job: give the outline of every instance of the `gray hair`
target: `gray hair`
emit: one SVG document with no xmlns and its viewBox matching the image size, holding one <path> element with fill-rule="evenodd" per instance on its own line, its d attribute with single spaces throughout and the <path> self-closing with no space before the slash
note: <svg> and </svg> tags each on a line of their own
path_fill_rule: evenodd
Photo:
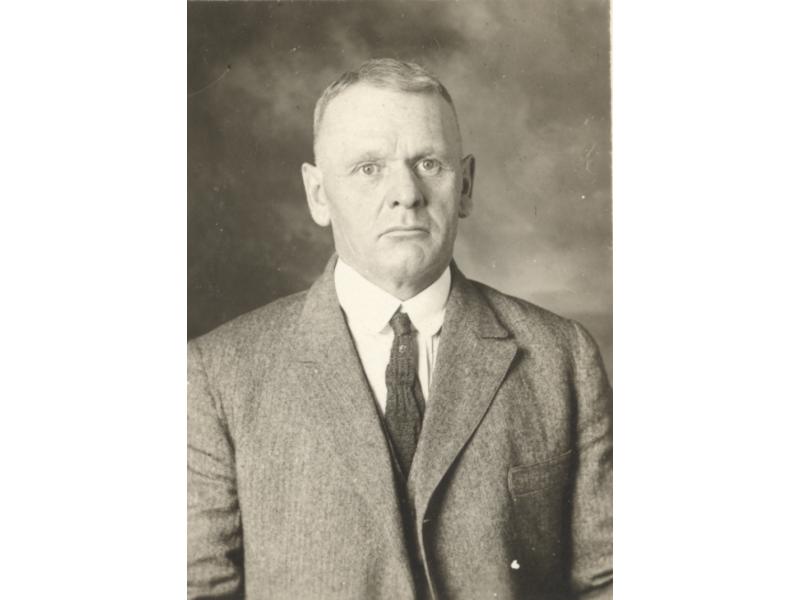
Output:
<svg viewBox="0 0 800 600">
<path fill-rule="evenodd" d="M 326 88 L 316 103 L 314 111 L 313 133 L 315 145 L 326 107 L 331 100 L 353 85 L 360 82 L 367 83 L 376 87 L 406 92 L 438 94 L 450 105 L 455 116 L 455 106 L 449 93 L 443 84 L 433 75 L 418 64 L 388 58 L 369 59 L 354 71 L 348 71 L 344 73 Z"/>
</svg>

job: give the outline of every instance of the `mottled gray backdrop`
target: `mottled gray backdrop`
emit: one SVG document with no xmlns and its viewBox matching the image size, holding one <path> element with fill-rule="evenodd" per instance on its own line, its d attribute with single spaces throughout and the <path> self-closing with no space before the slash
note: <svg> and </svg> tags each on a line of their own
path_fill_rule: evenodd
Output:
<svg viewBox="0 0 800 600">
<path fill-rule="evenodd" d="M 188 6 L 188 333 L 190 338 L 278 297 L 307 288 L 320 273 L 333 248 L 330 230 L 317 227 L 308 216 L 300 174 L 301 162 L 313 162 L 311 128 L 313 105 L 323 88 L 338 75 L 370 57 L 394 57 L 418 62 L 440 76 L 456 102 L 466 151 L 477 157 L 473 215 L 461 221 L 455 256 L 460 268 L 469 276 L 584 323 L 599 342 L 611 373 L 612 324 L 609 33 L 609 6 L 605 0 L 526 0 L 509 2 L 190 2 Z"/>
</svg>

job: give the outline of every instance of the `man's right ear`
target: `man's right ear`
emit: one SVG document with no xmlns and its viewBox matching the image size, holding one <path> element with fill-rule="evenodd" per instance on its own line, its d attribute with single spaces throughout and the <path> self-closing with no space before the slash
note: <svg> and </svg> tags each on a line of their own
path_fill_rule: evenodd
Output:
<svg viewBox="0 0 800 600">
<path fill-rule="evenodd" d="M 321 170 L 317 166 L 307 163 L 303 163 L 301 170 L 305 189 L 307 202 L 311 216 L 315 223 L 322 227 L 327 227 L 330 223 L 330 217 L 328 204 L 323 185 L 323 178 Z"/>
</svg>

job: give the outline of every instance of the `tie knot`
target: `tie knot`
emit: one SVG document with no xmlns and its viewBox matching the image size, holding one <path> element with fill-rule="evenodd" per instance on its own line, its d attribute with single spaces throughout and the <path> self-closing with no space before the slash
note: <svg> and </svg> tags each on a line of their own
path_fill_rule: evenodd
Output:
<svg viewBox="0 0 800 600">
<path fill-rule="evenodd" d="M 412 327 L 410 319 L 406 313 L 401 312 L 397 312 L 391 319 L 389 323 L 394 332 L 395 336 L 406 335 L 412 333 Z"/>
</svg>

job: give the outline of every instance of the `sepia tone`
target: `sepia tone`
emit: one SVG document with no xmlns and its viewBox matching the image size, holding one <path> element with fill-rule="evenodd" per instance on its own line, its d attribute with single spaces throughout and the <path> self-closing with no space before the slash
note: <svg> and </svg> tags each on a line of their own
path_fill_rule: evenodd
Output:
<svg viewBox="0 0 800 600">
<path fill-rule="evenodd" d="M 439 76 L 455 99 L 466 151 L 475 155 L 477 163 L 473 214 L 461 221 L 454 259 L 468 276 L 583 323 L 599 343 L 610 376 L 612 371 L 611 190 L 609 52 L 609 3 L 587 0 L 506 2 L 189 2 L 188 12 L 188 334 L 191 339 L 236 316 L 288 294 L 308 288 L 319 275 L 333 250 L 330 231 L 316 226 L 309 217 L 300 174 L 302 161 L 313 162 L 311 131 L 313 105 L 323 88 L 344 70 L 353 68 L 369 57 L 385 56 L 418 62 Z"/>
</svg>

